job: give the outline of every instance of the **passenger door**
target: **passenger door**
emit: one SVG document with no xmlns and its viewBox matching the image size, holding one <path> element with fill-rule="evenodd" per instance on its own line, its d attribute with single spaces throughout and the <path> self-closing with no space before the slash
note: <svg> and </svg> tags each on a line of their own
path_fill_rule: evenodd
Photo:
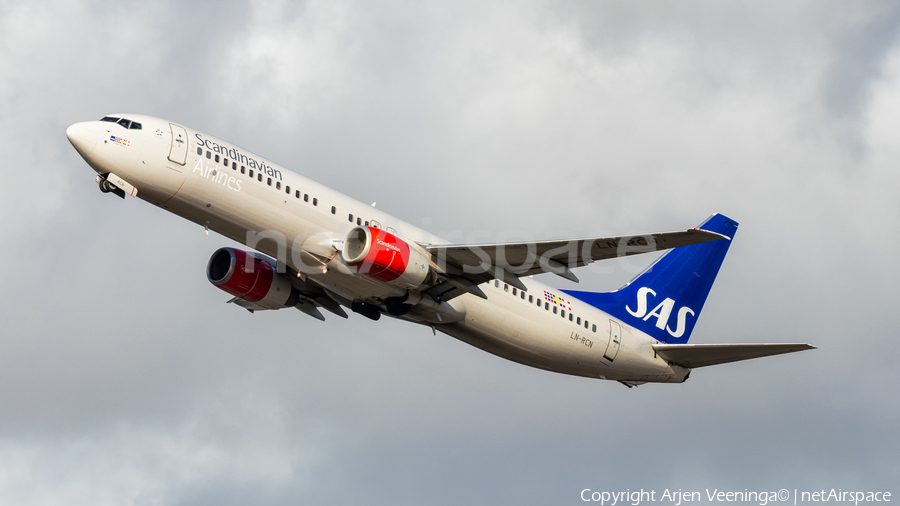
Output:
<svg viewBox="0 0 900 506">
<path fill-rule="evenodd" d="M 184 127 L 171 123 L 170 122 L 171 140 L 170 152 L 168 158 L 169 160 L 180 165 L 185 165 L 188 148 L 187 133 Z"/>
<path fill-rule="evenodd" d="M 613 320 L 610 320 L 610 331 L 609 335 L 608 346 L 604 354 L 604 357 L 611 362 L 615 359 L 619 349 L 621 340 L 621 327 L 619 323 Z"/>
</svg>

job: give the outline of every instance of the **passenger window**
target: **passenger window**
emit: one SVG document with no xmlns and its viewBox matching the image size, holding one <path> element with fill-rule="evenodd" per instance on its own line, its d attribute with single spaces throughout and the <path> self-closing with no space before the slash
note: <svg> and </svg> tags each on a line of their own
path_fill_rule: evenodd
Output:
<svg viewBox="0 0 900 506">
<path fill-rule="evenodd" d="M 336 214 L 336 207 L 334 206 L 331 207 L 331 212 L 332 214 Z"/>
<path fill-rule="evenodd" d="M 308 199 L 308 194 L 304 194 L 303 198 L 304 202 L 308 202 L 309 198 Z"/>
<path fill-rule="evenodd" d="M 561 310 L 561 317 L 565 318 L 566 314 L 565 310 Z"/>
<path fill-rule="evenodd" d="M 509 286 L 508 284 L 504 284 L 504 291 L 507 292 L 509 291 Z"/>
<path fill-rule="evenodd" d="M 586 319 L 584 323 L 584 327 L 585 329 L 589 328 L 589 324 L 587 320 Z"/>
<path fill-rule="evenodd" d="M 581 318 L 579 317 L 577 317 L 576 322 L 577 325 L 580 325 L 581 323 Z"/>
<path fill-rule="evenodd" d="M 300 194 L 299 190 L 296 190 L 295 195 L 295 196 L 298 200 L 300 198 Z"/>
<path fill-rule="evenodd" d="M 279 181 L 280 182 L 276 182 L 276 189 L 280 190 L 281 188 L 281 182 Z M 271 183 L 268 184 L 271 185 Z M 271 181 L 271 178 L 270 179 Z"/>
<path fill-rule="evenodd" d="M 211 152 L 207 150 L 206 153 L 206 157 L 207 159 L 211 159 Z"/>
<path fill-rule="evenodd" d="M 197 147 L 197 153 L 198 155 L 202 155 L 203 151 L 201 147 Z"/>
<path fill-rule="evenodd" d="M 525 292 L 521 292 L 521 299 L 524 300 L 525 300 Z"/>
<path fill-rule="evenodd" d="M 499 287 L 499 280 L 496 280 L 495 278 L 495 283 L 494 281 L 495 287 Z"/>
<path fill-rule="evenodd" d="M 356 223 L 358 224 L 356 225 L 361 225 L 361 218 L 357 217 Z"/>
<path fill-rule="evenodd" d="M 257 173 L 257 178 L 259 182 L 262 182 L 262 177 L 263 177 L 262 173 Z"/>
<path fill-rule="evenodd" d="M 289 185 L 286 185 L 285 188 L 287 194 L 291 194 L 290 187 Z"/>
<path fill-rule="evenodd" d="M 229 162 L 227 158 L 224 158 L 223 160 L 223 164 L 226 168 L 229 164 Z"/>
<path fill-rule="evenodd" d="M 313 198 L 313 205 L 316 206 L 317 206 L 317 198 Z"/>
<path fill-rule="evenodd" d="M 129 128 L 132 129 L 140 130 L 142 129 L 142 125 L 141 124 L 136 122 L 132 122 Z"/>
<path fill-rule="evenodd" d="M 252 179 L 254 177 L 254 173 L 253 169 L 250 169 L 249 173 L 249 177 Z"/>
<path fill-rule="evenodd" d="M 369 226 L 369 221 L 365 221 L 365 226 Z"/>
<path fill-rule="evenodd" d="M 237 167 L 236 162 L 232 161 L 232 168 L 233 170 L 237 170 Z"/>
<path fill-rule="evenodd" d="M 569 313 L 569 321 L 573 321 L 573 317 L 572 313 Z"/>
<path fill-rule="evenodd" d="M 530 295 L 528 297 L 528 302 L 531 303 L 533 302 L 533 297 L 534 296 Z"/>
<path fill-rule="evenodd" d="M 270 186 L 272 185 L 272 178 L 270 177 L 268 178 L 267 179 L 267 185 Z"/>
<path fill-rule="evenodd" d="M 553 314 L 557 314 L 557 306 L 554 305 L 553 308 Z"/>
<path fill-rule="evenodd" d="M 547 301 L 545 304 L 545 310 L 548 310 L 549 312 L 549 304 Z"/>
<path fill-rule="evenodd" d="M 517 289 L 515 288 L 513 288 L 512 293 L 512 295 L 516 296 L 517 294 Z"/>
<path fill-rule="evenodd" d="M 245 166 L 241 166 L 240 173 L 243 174 L 245 173 Z M 252 175 L 251 176 L 252 178 Z"/>
<path fill-rule="evenodd" d="M 597 331 L 597 327 L 595 323 L 593 326 L 592 324 L 592 331 L 595 332 Z"/>
<path fill-rule="evenodd" d="M 542 304 L 541 300 L 539 298 L 536 303 L 539 308 Z"/>
<path fill-rule="evenodd" d="M 214 158 L 215 158 L 215 162 L 218 163 L 220 161 L 220 157 L 217 153 Z"/>
<path fill-rule="evenodd" d="M 353 217 L 352 213 L 348 215 L 348 218 L 351 223 L 353 222 Z"/>
</svg>

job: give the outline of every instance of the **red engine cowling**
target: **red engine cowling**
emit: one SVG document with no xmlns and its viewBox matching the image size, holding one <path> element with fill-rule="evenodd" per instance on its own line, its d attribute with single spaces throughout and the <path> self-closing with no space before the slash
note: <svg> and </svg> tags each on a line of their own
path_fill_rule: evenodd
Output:
<svg viewBox="0 0 900 506">
<path fill-rule="evenodd" d="M 356 268 L 358 272 L 379 280 L 408 288 L 416 288 L 422 285 L 428 277 L 430 270 L 428 257 L 417 249 L 389 232 L 373 227 L 355 227 L 348 234 L 344 241 L 341 253 L 344 262 Z"/>
<path fill-rule="evenodd" d="M 259 254 L 226 247 L 218 250 L 211 257 L 207 267 L 207 276 L 210 282 L 227 293 L 266 309 L 278 309 L 296 304 L 294 289 L 286 275 L 276 272 L 274 260 Z"/>
</svg>

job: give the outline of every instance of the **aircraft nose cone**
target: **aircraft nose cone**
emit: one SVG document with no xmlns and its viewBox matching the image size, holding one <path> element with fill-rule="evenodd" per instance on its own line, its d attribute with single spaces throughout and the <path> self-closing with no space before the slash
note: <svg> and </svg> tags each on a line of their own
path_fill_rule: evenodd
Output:
<svg viewBox="0 0 900 506">
<path fill-rule="evenodd" d="M 97 142 L 98 134 L 88 123 L 77 123 L 68 127 L 66 131 L 66 135 L 70 142 L 83 158 L 89 156 L 95 147 Z"/>
</svg>

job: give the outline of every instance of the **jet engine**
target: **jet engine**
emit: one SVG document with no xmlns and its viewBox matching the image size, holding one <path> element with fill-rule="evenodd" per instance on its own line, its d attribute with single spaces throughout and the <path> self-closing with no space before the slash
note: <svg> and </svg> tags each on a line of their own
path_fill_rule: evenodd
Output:
<svg viewBox="0 0 900 506">
<path fill-rule="evenodd" d="M 357 226 L 353 228 L 344 240 L 341 255 L 345 263 L 356 268 L 358 272 L 382 281 L 410 289 L 418 288 L 427 280 L 431 272 L 429 256 L 423 252 L 392 234 L 378 228 Z"/>
<path fill-rule="evenodd" d="M 210 259 L 207 268 L 207 277 L 212 284 L 228 293 L 263 309 L 278 309 L 296 305 L 300 299 L 286 274 L 276 272 L 274 259 L 258 254 L 228 247 L 224 247 L 216 251 Z"/>
</svg>

